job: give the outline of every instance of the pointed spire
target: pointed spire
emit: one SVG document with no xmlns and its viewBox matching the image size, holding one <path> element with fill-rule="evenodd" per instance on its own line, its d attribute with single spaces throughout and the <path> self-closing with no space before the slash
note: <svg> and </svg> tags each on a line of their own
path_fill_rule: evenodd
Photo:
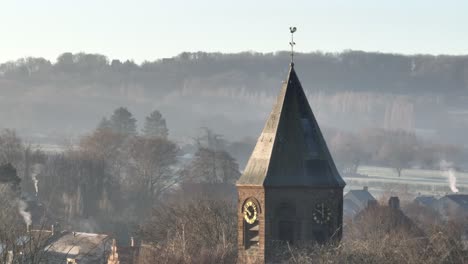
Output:
<svg viewBox="0 0 468 264">
<path fill-rule="evenodd" d="M 344 187 L 345 183 L 339 174 L 307 99 L 292 63 L 291 64 L 288 76 L 282 87 L 276 103 L 268 119 L 245 169 L 237 184 L 242 185 L 289 187 Z"/>
</svg>

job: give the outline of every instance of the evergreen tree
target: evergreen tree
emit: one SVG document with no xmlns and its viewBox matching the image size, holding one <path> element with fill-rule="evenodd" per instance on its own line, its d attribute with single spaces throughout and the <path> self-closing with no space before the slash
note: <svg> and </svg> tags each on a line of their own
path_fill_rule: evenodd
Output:
<svg viewBox="0 0 468 264">
<path fill-rule="evenodd" d="M 116 109 L 110 119 L 110 128 L 115 132 L 119 134 L 128 135 L 135 135 L 136 133 L 136 120 L 133 116 L 126 108 L 122 107 Z"/>
<path fill-rule="evenodd" d="M 156 137 L 167 138 L 168 134 L 168 130 L 166 125 L 166 121 L 162 116 L 162 115 L 159 111 L 155 110 L 148 116 L 146 118 L 143 130 L 144 135 L 148 137 Z"/>
<path fill-rule="evenodd" d="M 17 189 L 21 180 L 18 176 L 17 173 L 16 169 L 13 167 L 11 163 L 6 163 L 8 164 L 1 165 L 0 168 L 0 183 L 5 184 L 3 183 L 11 184 L 15 188 L 13 189 Z"/>
</svg>

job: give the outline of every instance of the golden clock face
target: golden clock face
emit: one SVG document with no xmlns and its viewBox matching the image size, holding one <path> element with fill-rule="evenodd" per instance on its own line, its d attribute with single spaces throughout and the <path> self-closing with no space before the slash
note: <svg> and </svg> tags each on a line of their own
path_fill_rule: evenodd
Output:
<svg viewBox="0 0 468 264">
<path fill-rule="evenodd" d="M 243 212 L 245 221 L 250 224 L 253 224 L 257 219 L 257 206 L 252 201 L 248 201 L 244 204 L 243 208 Z"/>
<path fill-rule="evenodd" d="M 318 203 L 314 208 L 313 214 L 313 218 L 316 223 L 321 224 L 325 224 L 329 222 L 330 222 L 332 214 L 331 215 L 331 210 L 327 207 L 326 207 L 324 203 Z"/>
</svg>

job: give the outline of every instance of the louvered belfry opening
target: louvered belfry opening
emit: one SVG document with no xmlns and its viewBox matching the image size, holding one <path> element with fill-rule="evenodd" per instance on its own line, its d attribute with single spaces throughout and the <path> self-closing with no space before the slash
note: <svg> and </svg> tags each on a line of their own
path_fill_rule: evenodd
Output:
<svg viewBox="0 0 468 264">
<path fill-rule="evenodd" d="M 258 220 L 251 224 L 244 222 L 244 244 L 246 249 L 248 249 L 251 247 L 258 247 L 259 243 L 259 222 Z"/>
</svg>

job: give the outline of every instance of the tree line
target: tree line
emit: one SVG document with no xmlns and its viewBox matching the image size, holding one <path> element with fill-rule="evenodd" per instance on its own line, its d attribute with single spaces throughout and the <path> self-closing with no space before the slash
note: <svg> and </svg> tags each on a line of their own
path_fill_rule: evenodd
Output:
<svg viewBox="0 0 468 264">
<path fill-rule="evenodd" d="M 12 164 L 18 168 L 17 177 L 21 191 L 18 196 L 22 194 L 28 202 L 38 200 L 42 207 L 40 212 L 33 213 L 33 223 L 57 223 L 70 230 L 79 230 L 91 232 L 111 232 L 126 237 L 148 218 L 152 215 L 152 209 L 178 190 L 185 188 L 189 191 L 192 185 L 212 184 L 226 186 L 228 192 L 233 192 L 235 180 L 240 176 L 238 162 L 224 149 L 224 140 L 218 135 L 207 128 L 203 129 L 201 135 L 194 140 L 192 149 L 184 150 L 168 137 L 169 133 L 165 120 L 159 111 L 154 111 L 147 116 L 142 131 L 137 131 L 136 120 L 126 108 L 121 107 L 116 109 L 110 117 L 104 117 L 94 131 L 81 137 L 78 145 L 69 147 L 62 153 L 51 154 L 33 150 L 12 130 L 4 130 L 0 135 L 0 165 Z M 37 166 L 41 165 L 39 171 L 34 171 Z"/>
<path fill-rule="evenodd" d="M 59 86 L 66 85 L 65 89 L 71 89 L 77 86 L 92 85 L 99 89 L 106 87 L 141 87 L 150 94 L 157 95 L 170 93 L 173 88 L 182 88 L 186 82 L 195 82 L 202 79 L 208 87 L 221 83 L 228 87 L 237 87 L 240 81 L 249 88 L 270 93 L 277 87 L 265 86 L 265 81 L 276 80 L 283 75 L 290 56 L 287 52 L 265 53 L 246 52 L 231 54 L 198 52 L 194 53 L 184 52 L 174 57 L 137 64 L 130 60 L 122 61 L 115 59 L 111 60 L 103 54 L 71 53 L 60 54 L 55 63 L 43 58 L 28 57 L 0 64 L 0 80 L 6 87 L 27 87 L 33 85 L 46 85 Z M 356 51 L 345 51 L 340 53 L 331 53 L 315 52 L 298 54 L 297 59 L 298 71 L 308 72 L 302 75 L 302 81 L 311 89 L 337 92 L 343 90 L 398 93 L 409 94 L 423 93 L 454 94 L 466 94 L 468 90 L 468 56 L 428 55 L 406 55 Z"/>
<path fill-rule="evenodd" d="M 436 143 L 417 137 L 414 133 L 402 130 L 388 130 L 376 128 L 366 128 L 355 133 L 343 131 L 331 131 L 329 137 L 329 144 L 335 160 L 338 166 L 344 174 L 357 174 L 358 166 L 365 165 L 381 166 L 393 168 L 399 177 L 404 169 L 409 169 L 414 167 L 432 170 L 440 170 L 442 161 L 449 161 L 456 164 L 464 164 L 464 160 L 467 155 L 466 150 L 457 145 Z"/>
<path fill-rule="evenodd" d="M 185 130 L 195 130 L 201 122 L 228 136 L 255 136 L 266 113 L 270 110 L 288 68 L 289 56 L 286 52 L 268 53 L 258 53 L 250 52 L 231 54 L 197 52 L 193 53 L 182 53 L 174 57 L 137 64 L 131 61 L 113 60 L 101 54 L 73 53 L 64 53 L 54 62 L 41 58 L 26 58 L 0 64 L 0 83 L 4 97 L 0 97 L 0 119 L 4 120 L 3 127 L 14 127 L 31 137 L 41 134 L 54 134 L 56 138 L 47 139 L 54 142 L 59 137 L 82 134 L 94 126 L 93 114 L 101 115 L 116 105 L 125 105 L 131 108 L 140 119 L 155 103 L 172 121 L 172 135 L 186 135 Z M 297 54 L 296 69 L 319 121 L 341 129 L 357 129 L 370 126 L 397 129 L 426 131 L 437 135 L 441 142 L 466 143 L 466 138 L 460 131 L 467 129 L 466 108 L 468 71 L 467 56 L 406 55 L 345 51 L 340 53 L 324 53 L 320 52 Z M 70 121 L 71 114 L 77 117 Z"/>
</svg>

